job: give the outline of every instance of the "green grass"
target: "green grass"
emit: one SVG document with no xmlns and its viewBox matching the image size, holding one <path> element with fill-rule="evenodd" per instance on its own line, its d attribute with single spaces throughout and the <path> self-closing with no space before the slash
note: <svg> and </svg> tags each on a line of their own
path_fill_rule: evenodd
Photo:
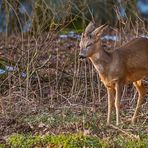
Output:
<svg viewBox="0 0 148 148">
<path fill-rule="evenodd" d="M 13 148 L 30 148 L 34 146 L 41 146 L 54 145 L 56 147 L 71 148 L 84 147 L 82 146 L 91 147 L 101 147 L 101 145 L 100 141 L 97 137 L 85 136 L 81 135 L 83 134 L 71 135 L 60 135 L 54 136 L 56 135 L 39 136 L 32 136 L 28 135 L 28 136 L 17 134 L 10 136 L 7 141 L 9 145 Z"/>
<path fill-rule="evenodd" d="M 5 148 L 5 145 L 4 144 L 0 144 L 0 148 Z"/>
<path fill-rule="evenodd" d="M 55 147 L 60 147 L 60 146 L 65 148 L 78 147 L 84 147 L 82 146 L 95 148 L 102 147 L 106 148 L 107 147 L 135 148 L 146 148 L 148 144 L 148 133 L 144 132 L 147 127 L 146 125 L 144 126 L 140 126 L 139 124 L 134 126 L 124 124 L 119 126 L 120 129 L 124 129 L 122 130 L 125 131 L 130 135 L 131 134 L 141 138 L 134 139 L 136 138 L 131 138 L 127 136 L 121 132 L 113 128 L 106 126 L 106 116 L 102 116 L 104 115 L 99 111 L 92 113 L 89 111 L 84 113 L 83 110 L 76 111 L 74 110 L 68 109 L 64 109 L 62 110 L 58 110 L 51 113 L 46 113 L 46 112 L 35 115 L 29 116 L 22 120 L 22 122 L 24 122 L 28 123 L 33 126 L 35 125 L 39 125 L 41 123 L 45 124 L 49 129 L 47 130 L 53 129 L 53 134 L 56 129 L 60 130 L 54 135 L 38 136 L 24 135 L 20 135 L 16 134 L 9 137 L 7 141 L 9 145 L 13 148 L 18 147 L 32 147 L 37 145 L 42 146 L 51 145 L 55 145 Z M 82 134 L 88 130 L 87 136 L 83 136 L 86 134 Z M 64 133 L 62 132 L 67 133 L 64 135 L 60 133 Z M 77 124 L 78 128 L 76 131 L 76 126 Z M 70 130 L 73 129 L 75 130 Z"/>
<path fill-rule="evenodd" d="M 124 138 L 120 136 L 116 137 L 114 137 L 111 139 L 109 138 L 101 139 L 95 136 L 85 136 L 81 133 L 77 133 L 79 134 L 55 135 L 36 136 L 27 135 L 15 134 L 10 136 L 7 140 L 7 144 L 11 146 L 11 148 L 30 148 L 36 146 L 44 147 L 47 146 L 57 147 L 68 148 L 83 148 L 81 147 L 98 148 L 115 147 L 130 148 L 146 148 L 148 143 L 148 136 L 146 136 L 141 140 L 137 140 L 131 139 L 124 137 Z"/>
<path fill-rule="evenodd" d="M 19 123 L 24 123 L 31 125 L 35 130 L 35 136 L 30 133 L 20 134 L 14 134 L 9 136 L 6 141 L 6 145 L 10 146 L 12 148 L 31 148 L 36 146 L 39 147 L 47 147 L 47 146 L 55 148 L 59 147 L 66 148 L 81 148 L 85 147 L 90 148 L 112 148 L 116 147 L 123 148 L 147 148 L 148 142 L 148 135 L 146 131 L 148 125 L 137 125 L 133 126 L 126 124 L 121 124 L 118 128 L 126 132 L 128 134 L 125 134 L 119 130 L 108 126 L 106 126 L 106 116 L 99 110 L 93 113 L 87 109 L 87 113 L 84 109 L 74 110 L 76 109 L 69 109 L 63 108 L 65 109 L 59 109 L 52 112 L 41 112 L 36 115 L 28 116 L 24 118 L 18 119 Z M 40 128 L 40 124 L 46 126 Z M 47 132 L 44 132 L 44 129 L 47 129 Z M 131 138 L 130 135 L 134 135 Z M 126 135 L 129 134 L 129 136 Z"/>
</svg>

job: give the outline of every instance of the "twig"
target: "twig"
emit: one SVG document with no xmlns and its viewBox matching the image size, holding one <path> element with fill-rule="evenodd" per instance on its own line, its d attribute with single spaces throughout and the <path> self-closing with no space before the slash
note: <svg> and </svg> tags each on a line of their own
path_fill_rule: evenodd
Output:
<svg viewBox="0 0 148 148">
<path fill-rule="evenodd" d="M 129 133 L 125 131 L 122 129 L 121 129 L 118 127 L 111 124 L 109 126 L 119 131 L 127 136 L 132 139 L 140 140 L 140 139 L 139 135 L 135 135 L 131 133 Z"/>
</svg>

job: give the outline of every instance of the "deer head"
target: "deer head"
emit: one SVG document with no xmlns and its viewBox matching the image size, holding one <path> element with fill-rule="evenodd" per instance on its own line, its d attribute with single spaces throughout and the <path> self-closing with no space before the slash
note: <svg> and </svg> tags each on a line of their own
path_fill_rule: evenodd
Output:
<svg viewBox="0 0 148 148">
<path fill-rule="evenodd" d="M 100 41 L 101 43 L 101 36 L 103 32 L 106 27 L 105 25 L 99 26 L 101 27 L 96 28 L 94 23 L 92 22 L 90 22 L 86 28 L 84 32 L 85 33 L 82 33 L 80 44 L 80 50 L 79 57 L 83 59 L 84 58 L 88 58 L 92 56 L 94 53 L 95 55 L 96 49 L 96 43 L 97 45 Z"/>
</svg>

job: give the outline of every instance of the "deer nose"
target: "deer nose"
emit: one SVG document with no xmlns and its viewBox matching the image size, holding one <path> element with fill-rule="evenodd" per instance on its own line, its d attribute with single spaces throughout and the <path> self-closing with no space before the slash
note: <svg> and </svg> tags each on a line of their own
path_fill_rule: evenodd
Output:
<svg viewBox="0 0 148 148">
<path fill-rule="evenodd" d="M 79 54 L 79 59 L 85 59 L 87 57 L 81 54 Z"/>
</svg>

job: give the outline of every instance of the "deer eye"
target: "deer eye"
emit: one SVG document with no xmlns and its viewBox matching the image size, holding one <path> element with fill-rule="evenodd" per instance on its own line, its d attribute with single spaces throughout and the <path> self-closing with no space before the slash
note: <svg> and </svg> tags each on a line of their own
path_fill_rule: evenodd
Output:
<svg viewBox="0 0 148 148">
<path fill-rule="evenodd" d="M 87 48 L 93 44 L 91 43 L 87 45 L 86 48 Z"/>
</svg>

